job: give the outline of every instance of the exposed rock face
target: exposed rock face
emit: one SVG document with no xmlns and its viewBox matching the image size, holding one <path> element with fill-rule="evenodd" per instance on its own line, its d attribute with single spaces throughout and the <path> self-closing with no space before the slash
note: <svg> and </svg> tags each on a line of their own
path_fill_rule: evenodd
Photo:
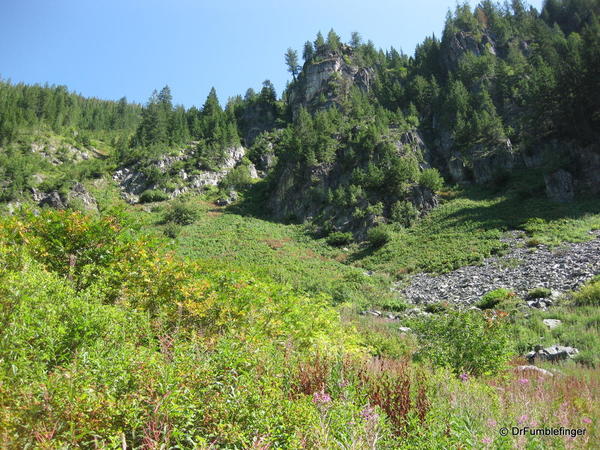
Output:
<svg viewBox="0 0 600 450">
<path fill-rule="evenodd" d="M 177 181 L 177 186 L 170 189 L 164 189 L 149 180 L 137 165 L 121 168 L 114 173 L 113 178 L 121 186 L 123 198 L 130 203 L 139 203 L 139 197 L 145 190 L 163 190 L 172 198 L 183 194 L 192 190 L 199 191 L 209 186 L 216 186 L 231 170 L 239 165 L 246 153 L 245 148 L 239 145 L 229 147 L 224 150 L 224 157 L 221 165 L 218 170 L 199 170 L 203 168 L 199 164 L 195 174 L 189 174 L 182 168 L 171 174 L 173 180 Z M 164 173 L 170 172 L 176 162 L 188 160 L 196 156 L 193 151 L 186 151 L 177 155 L 161 157 L 151 164 Z M 250 177 L 257 177 L 255 166 L 249 165 Z"/>
<path fill-rule="evenodd" d="M 344 206 L 330 202 L 327 197 L 329 193 L 349 186 L 352 174 L 345 165 L 345 153 L 352 149 L 340 148 L 336 157 L 332 162 L 309 166 L 296 167 L 293 163 L 279 168 L 274 180 L 273 194 L 269 201 L 269 206 L 276 219 L 285 220 L 326 222 L 335 230 L 352 231 L 357 239 L 365 239 L 368 228 L 386 221 L 392 207 L 397 202 L 406 200 L 412 203 L 422 215 L 439 204 L 436 195 L 429 189 L 416 183 L 409 187 L 408 193 L 402 195 L 390 192 L 386 194 L 378 194 L 377 199 L 371 198 L 371 203 L 380 202 L 383 206 L 383 213 L 375 213 L 366 209 L 369 205 L 367 198 L 363 198 L 358 205 Z M 399 157 L 413 157 L 422 161 L 422 152 L 426 150 L 417 132 L 410 132 L 394 137 L 389 136 L 389 142 L 396 146 Z M 355 215 L 356 208 L 365 211 L 363 215 Z M 423 167 L 429 167 L 424 161 Z"/>
<path fill-rule="evenodd" d="M 32 198 L 40 206 L 46 206 L 57 209 L 65 209 L 68 207 L 78 207 L 88 211 L 97 211 L 97 203 L 95 199 L 85 188 L 81 183 L 77 182 L 67 194 L 65 198 L 62 197 L 58 191 L 52 191 L 48 193 L 32 188 Z"/>
<path fill-rule="evenodd" d="M 550 199 L 559 202 L 571 202 L 574 198 L 574 194 L 573 179 L 570 173 L 562 169 L 553 173 L 545 175 L 544 179 L 546 187 L 546 193 Z"/>
<path fill-rule="evenodd" d="M 92 147 L 86 148 L 80 148 L 67 143 L 55 140 L 50 141 L 52 142 L 46 143 L 35 142 L 31 144 L 31 152 L 38 154 L 48 160 L 54 165 L 60 165 L 67 161 L 72 162 L 79 162 L 91 159 L 93 157 L 104 157 L 99 151 Z"/>
<path fill-rule="evenodd" d="M 478 56 L 488 53 L 492 55 L 496 55 L 496 46 L 490 35 L 485 32 L 482 36 L 480 41 L 471 33 L 463 31 L 459 31 L 448 40 L 444 42 L 447 48 L 443 55 L 443 62 L 448 70 L 452 71 L 458 68 L 461 57 L 470 52 Z"/>
<path fill-rule="evenodd" d="M 294 116 L 302 105 L 311 111 L 320 108 L 326 108 L 337 103 L 340 95 L 348 92 L 351 86 L 356 86 L 365 90 L 369 90 L 374 74 L 373 69 L 360 67 L 352 63 L 352 49 L 348 46 L 342 44 L 340 52 L 328 52 L 320 55 L 318 60 L 305 63 L 304 67 L 296 83 L 290 90 L 290 96 L 289 100 Z M 319 100 L 322 94 L 325 98 L 325 103 L 321 104 Z"/>
<path fill-rule="evenodd" d="M 266 105 L 257 101 L 244 111 L 240 120 L 243 143 L 248 148 L 252 146 L 258 136 L 263 132 L 271 130 L 275 127 L 275 122 L 278 114 L 272 105 Z"/>
<path fill-rule="evenodd" d="M 65 203 L 62 200 L 59 193 L 57 191 L 53 191 L 49 193 L 44 193 L 34 190 L 32 195 L 34 200 L 38 203 L 39 206 L 46 206 L 57 209 L 65 209 L 66 207 Z"/>
<path fill-rule="evenodd" d="M 88 211 L 97 211 L 98 209 L 97 203 L 95 198 L 88 192 L 82 184 L 78 182 L 73 187 L 67 195 L 67 202 L 68 206 L 75 205 L 79 206 Z"/>
<path fill-rule="evenodd" d="M 438 206 L 438 198 L 433 191 L 426 187 L 418 185 L 414 185 L 416 186 L 411 187 L 411 191 L 409 195 L 409 199 L 418 210 L 423 214 L 428 212 L 437 206 Z"/>
</svg>

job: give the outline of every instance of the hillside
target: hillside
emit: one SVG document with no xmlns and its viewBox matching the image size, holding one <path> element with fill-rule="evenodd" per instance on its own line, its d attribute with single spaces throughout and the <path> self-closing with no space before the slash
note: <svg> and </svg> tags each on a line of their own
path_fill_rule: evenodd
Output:
<svg viewBox="0 0 600 450">
<path fill-rule="evenodd" d="M 290 47 L 284 57 L 292 78 L 280 98 L 269 80 L 222 105 L 213 87 L 201 107 L 175 106 L 169 86 L 153 92 L 145 105 L 86 98 L 63 87 L 0 83 L 0 444 L 2 448 L 593 448 L 600 439 L 600 235 L 600 3 L 595 0 L 547 0 L 540 12 L 516 0 L 510 6 L 484 1 L 474 9 L 461 4 L 448 16 L 440 38 L 428 37 L 410 57 L 393 49 L 379 50 L 355 32 L 346 44 L 333 30 L 305 43 L 301 57 Z M 563 428 L 561 436 L 501 435 L 502 427 Z"/>
</svg>

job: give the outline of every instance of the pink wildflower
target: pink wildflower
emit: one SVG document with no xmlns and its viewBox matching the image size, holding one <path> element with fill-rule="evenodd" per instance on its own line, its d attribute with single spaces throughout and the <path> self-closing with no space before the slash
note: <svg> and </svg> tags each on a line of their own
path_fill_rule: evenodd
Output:
<svg viewBox="0 0 600 450">
<path fill-rule="evenodd" d="M 318 405 L 325 405 L 330 403 L 331 402 L 331 398 L 329 394 L 328 394 L 323 391 L 319 392 L 315 392 L 313 395 L 313 402 Z"/>
<path fill-rule="evenodd" d="M 459 375 L 459 378 L 464 382 L 468 381 L 469 379 L 469 375 L 467 373 L 463 373 Z"/>
<path fill-rule="evenodd" d="M 586 424 L 591 424 L 592 422 L 592 420 L 590 418 L 586 417 L 585 417 L 581 420 Z"/>
<path fill-rule="evenodd" d="M 520 425 L 524 423 L 529 419 L 528 415 L 522 415 L 518 420 L 518 424 Z"/>
<path fill-rule="evenodd" d="M 365 407 L 361 412 L 360 414 L 363 419 L 367 422 L 375 421 L 377 420 L 379 416 L 375 411 L 376 410 L 372 407 Z"/>
<path fill-rule="evenodd" d="M 488 437 L 484 437 L 482 440 L 482 443 L 487 444 L 491 444 L 492 442 L 492 438 Z"/>
<path fill-rule="evenodd" d="M 525 384 L 529 383 L 529 379 L 525 378 L 522 378 L 517 381 L 521 384 Z"/>
<path fill-rule="evenodd" d="M 494 419 L 488 419 L 487 422 L 487 426 L 490 427 L 494 427 L 498 424 L 497 423 Z"/>
</svg>

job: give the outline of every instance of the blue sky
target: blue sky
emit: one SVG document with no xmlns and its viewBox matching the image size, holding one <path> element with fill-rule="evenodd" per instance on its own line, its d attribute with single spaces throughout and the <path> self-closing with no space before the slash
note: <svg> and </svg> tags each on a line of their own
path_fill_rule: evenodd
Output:
<svg viewBox="0 0 600 450">
<path fill-rule="evenodd" d="M 86 96 L 115 99 L 125 96 L 132 101 L 145 102 L 153 90 L 168 84 L 171 88 L 175 102 L 189 106 L 202 104 L 211 86 L 215 87 L 222 103 L 231 95 L 244 94 L 248 86 L 258 90 L 263 80 L 270 79 L 280 93 L 288 79 L 283 54 L 288 47 L 296 48 L 300 54 L 304 41 L 314 38 L 319 29 L 325 35 L 331 27 L 347 42 L 352 31 L 359 31 L 365 40 L 371 39 L 379 49 L 393 47 L 412 55 L 416 44 L 433 33 L 440 37 L 447 9 L 455 6 L 456 0 L 294 0 L 212 0 L 0 0 L 0 77 L 16 82 L 62 84 Z M 539 9 L 543 0 L 530 0 L 529 4 Z"/>
</svg>

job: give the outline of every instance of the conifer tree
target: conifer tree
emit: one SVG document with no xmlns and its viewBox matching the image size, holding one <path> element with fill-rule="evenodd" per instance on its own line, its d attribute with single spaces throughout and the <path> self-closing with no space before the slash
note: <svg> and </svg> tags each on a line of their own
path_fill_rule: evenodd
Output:
<svg viewBox="0 0 600 450">
<path fill-rule="evenodd" d="M 298 63 L 298 56 L 297 51 L 291 48 L 288 48 L 285 54 L 285 61 L 288 68 L 288 73 L 289 71 L 292 75 L 294 82 L 300 69 Z"/>
</svg>

